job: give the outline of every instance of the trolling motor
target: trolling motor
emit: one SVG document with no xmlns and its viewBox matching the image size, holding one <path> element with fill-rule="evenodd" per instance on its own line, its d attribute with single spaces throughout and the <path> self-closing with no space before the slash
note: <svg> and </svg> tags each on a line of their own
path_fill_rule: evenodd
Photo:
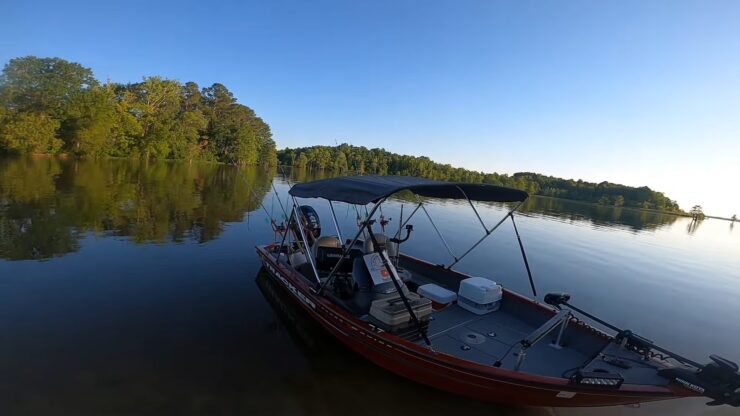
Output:
<svg viewBox="0 0 740 416">
<path fill-rule="evenodd" d="M 713 361 L 698 368 L 686 366 L 659 370 L 658 374 L 675 382 L 683 387 L 713 399 L 706 405 L 715 406 L 726 404 L 735 407 L 740 407 L 740 375 L 737 364 L 722 357 L 713 354 L 709 357 Z"/>
<path fill-rule="evenodd" d="M 729 360 L 714 354 L 710 355 L 712 362 L 702 365 L 656 345 L 651 341 L 628 330 L 622 330 L 568 303 L 570 295 L 566 293 L 549 293 L 544 297 L 545 302 L 561 310 L 561 304 L 617 332 L 614 340 L 622 347 L 643 355 L 647 360 L 653 349 L 663 353 L 681 363 L 681 367 L 666 368 L 658 370 L 658 375 L 668 379 L 688 389 L 712 399 L 707 405 L 714 406 L 726 404 L 735 407 L 740 407 L 740 375 L 738 365 Z"/>
</svg>

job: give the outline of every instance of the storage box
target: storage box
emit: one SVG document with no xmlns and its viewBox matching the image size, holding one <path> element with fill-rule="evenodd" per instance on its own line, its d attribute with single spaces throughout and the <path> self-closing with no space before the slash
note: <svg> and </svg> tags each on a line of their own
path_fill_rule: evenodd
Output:
<svg viewBox="0 0 740 416">
<path fill-rule="evenodd" d="M 372 302 L 369 314 L 370 321 L 377 326 L 396 335 L 411 339 L 416 339 L 420 337 L 417 326 L 414 323 L 400 296 L 392 298 L 379 299 Z M 422 298 L 413 292 L 409 292 L 406 296 L 414 313 L 426 332 L 432 311 L 430 299 Z"/>
<path fill-rule="evenodd" d="M 457 294 L 438 285 L 434 284 L 426 284 L 418 287 L 417 292 L 420 295 L 431 300 L 435 305 L 433 306 L 444 306 L 453 302 L 457 299 Z"/>
<path fill-rule="evenodd" d="M 499 309 L 502 296 L 502 287 L 491 280 L 480 277 L 472 277 L 461 281 L 458 293 L 458 305 L 463 308 L 471 312 L 481 315 L 495 311 Z"/>
</svg>

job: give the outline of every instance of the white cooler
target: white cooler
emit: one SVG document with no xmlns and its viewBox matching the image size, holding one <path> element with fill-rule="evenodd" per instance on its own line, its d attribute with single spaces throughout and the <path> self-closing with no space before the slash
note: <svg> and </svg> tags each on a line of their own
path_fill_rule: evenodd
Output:
<svg viewBox="0 0 740 416">
<path fill-rule="evenodd" d="M 499 309 L 502 297 L 502 287 L 491 280 L 481 277 L 471 277 L 461 281 L 459 290 L 457 302 L 459 306 L 473 313 L 481 315 L 495 311 Z"/>
<path fill-rule="evenodd" d="M 440 308 L 449 304 L 457 300 L 457 294 L 438 285 L 431 283 L 429 284 L 422 285 L 417 288 L 417 293 L 422 296 L 429 299 Z"/>
</svg>

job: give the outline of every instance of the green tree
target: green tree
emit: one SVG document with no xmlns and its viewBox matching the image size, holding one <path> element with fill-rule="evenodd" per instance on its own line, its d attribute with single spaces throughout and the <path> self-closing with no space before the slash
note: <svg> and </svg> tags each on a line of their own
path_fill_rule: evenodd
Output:
<svg viewBox="0 0 740 416">
<path fill-rule="evenodd" d="M 309 162 L 307 157 L 305 153 L 300 153 L 296 161 L 296 165 L 295 166 L 299 168 L 305 168 L 307 167 Z"/>
<path fill-rule="evenodd" d="M 6 116 L 2 128 L 0 128 L 0 142 L 4 148 L 10 151 L 21 153 L 55 153 L 62 147 L 62 141 L 56 137 L 56 133 L 59 127 L 60 123 L 46 114 L 33 112 L 23 112 L 10 116 Z"/>
<path fill-rule="evenodd" d="M 196 82 L 187 82 L 183 85 L 182 92 L 182 111 L 190 111 L 203 110 L 203 98 L 198 86 Z"/>
<path fill-rule="evenodd" d="M 340 151 L 339 151 L 334 162 L 334 170 L 340 173 L 345 173 L 348 169 L 348 165 L 346 156 L 344 152 Z"/>
<path fill-rule="evenodd" d="M 689 213 L 691 214 L 693 219 L 703 219 L 705 216 L 704 212 L 703 214 L 703 209 L 701 205 L 696 205 L 691 208 L 691 209 Z"/>
<path fill-rule="evenodd" d="M 69 103 L 67 124 L 70 131 L 68 137 L 68 147 L 78 154 L 85 155 L 100 156 L 109 152 L 111 135 L 119 120 L 117 109 L 118 104 L 112 89 L 104 87 L 95 87 L 76 93 Z"/>
<path fill-rule="evenodd" d="M 129 87 L 134 97 L 131 111 L 137 118 L 143 130 L 142 136 L 138 144 L 142 155 L 146 158 L 151 156 L 163 158 L 169 156 L 171 149 L 170 145 L 175 140 L 175 118 L 180 109 L 181 87 L 179 82 L 156 76 L 151 77 L 145 77 L 143 82 Z"/>
<path fill-rule="evenodd" d="M 175 124 L 172 148 L 172 154 L 174 158 L 191 161 L 197 157 L 203 147 L 207 145 L 207 141 L 202 140 L 202 136 L 208 124 L 208 122 L 204 115 L 198 110 L 192 111 L 185 111 L 179 114 Z"/>
<path fill-rule="evenodd" d="M 0 77 L 0 103 L 7 108 L 20 111 L 44 112 L 58 119 L 63 119 L 65 108 L 69 101 L 76 93 L 90 88 L 98 84 L 89 68 L 58 58 L 40 58 L 33 56 L 10 59 L 5 66 Z"/>
<path fill-rule="evenodd" d="M 624 202 L 624 197 L 621 195 L 617 195 L 614 199 L 614 206 L 619 207 L 623 206 L 625 201 Z"/>
</svg>

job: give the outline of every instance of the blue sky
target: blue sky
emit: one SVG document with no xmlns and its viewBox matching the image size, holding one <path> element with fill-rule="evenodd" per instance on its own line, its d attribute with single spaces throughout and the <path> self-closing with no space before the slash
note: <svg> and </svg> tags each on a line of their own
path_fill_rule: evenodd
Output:
<svg viewBox="0 0 740 416">
<path fill-rule="evenodd" d="M 279 147 L 344 142 L 418 155 L 468 168 L 509 173 L 527 170 L 569 178 L 650 186 L 678 200 L 685 210 L 698 203 L 714 215 L 740 214 L 740 3 L 736 1 L 421 1 L 349 1 L 179 2 L 136 1 L 64 2 L 3 0 L 0 4 L 0 61 L 23 55 L 56 56 L 91 66 L 98 78 L 120 82 L 139 81 L 143 75 L 158 75 L 201 84 L 223 83 L 270 124 Z"/>
</svg>

